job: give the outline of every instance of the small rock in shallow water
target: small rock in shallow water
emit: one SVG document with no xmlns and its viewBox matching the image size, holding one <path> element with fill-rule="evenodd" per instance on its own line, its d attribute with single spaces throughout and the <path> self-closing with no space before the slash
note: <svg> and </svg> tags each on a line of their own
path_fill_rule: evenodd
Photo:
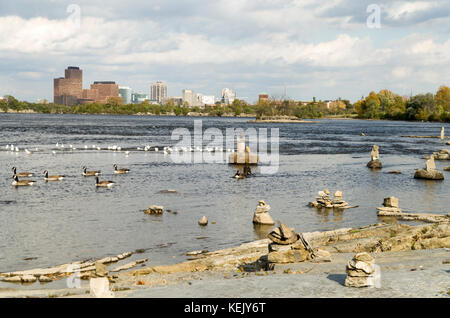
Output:
<svg viewBox="0 0 450 318">
<path fill-rule="evenodd" d="M 208 224 L 208 220 L 206 216 L 203 216 L 198 222 L 198 224 L 202 226 L 206 226 Z"/>
<path fill-rule="evenodd" d="M 153 205 L 151 206 L 149 206 L 147 210 L 143 211 L 147 214 L 162 214 L 163 212 L 163 206 L 159 206 Z"/>
</svg>

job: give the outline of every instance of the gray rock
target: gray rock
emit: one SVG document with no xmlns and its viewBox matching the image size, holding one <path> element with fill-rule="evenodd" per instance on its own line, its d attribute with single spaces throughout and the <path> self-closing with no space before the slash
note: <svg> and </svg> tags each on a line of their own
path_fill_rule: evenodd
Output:
<svg viewBox="0 0 450 318">
<path fill-rule="evenodd" d="M 399 207 L 399 202 L 398 198 L 394 197 L 387 197 L 389 198 L 384 198 L 383 206 L 386 207 L 400 208 Z"/>
<path fill-rule="evenodd" d="M 358 287 L 356 288 L 363 287 L 370 287 L 375 286 L 376 281 L 375 278 L 376 277 L 367 276 L 369 277 L 358 277 L 350 276 L 348 275 L 345 281 L 345 286 L 350 287 Z"/>
<path fill-rule="evenodd" d="M 150 206 L 144 211 L 147 214 L 162 214 L 163 212 L 163 206 L 159 206 L 154 205 Z"/>
<path fill-rule="evenodd" d="M 27 283 L 32 283 L 36 281 L 38 279 L 35 276 L 31 275 L 25 275 L 21 277 L 22 281 L 22 282 Z"/>
<path fill-rule="evenodd" d="M 203 216 L 198 222 L 198 224 L 202 226 L 206 226 L 208 224 L 208 220 L 206 216 Z"/>
<path fill-rule="evenodd" d="M 18 283 L 22 282 L 22 280 L 20 276 L 12 276 L 10 277 L 4 277 L 3 276 L 2 281 L 7 282 Z"/>
<path fill-rule="evenodd" d="M 53 281 L 50 277 L 43 275 L 39 277 L 39 282 L 44 283 L 48 282 L 52 282 Z"/>
<path fill-rule="evenodd" d="M 270 210 L 270 206 L 265 203 L 263 200 L 259 201 L 258 205 L 255 210 L 253 218 L 253 223 L 255 224 L 270 225 L 274 225 L 275 223 L 272 218 L 268 212 Z"/>
<path fill-rule="evenodd" d="M 444 178 L 443 174 L 442 172 L 438 170 L 434 170 L 428 171 L 424 169 L 419 169 L 415 172 L 414 177 L 415 179 L 419 179 L 436 180 L 443 180 Z"/>
<path fill-rule="evenodd" d="M 380 169 L 382 168 L 382 164 L 380 160 L 378 159 L 374 160 L 372 160 L 367 164 L 367 168 L 368 167 L 372 169 Z"/>
<path fill-rule="evenodd" d="M 104 277 L 108 275 L 108 271 L 106 267 L 103 263 L 97 262 L 95 264 L 95 272 L 98 277 Z"/>
</svg>

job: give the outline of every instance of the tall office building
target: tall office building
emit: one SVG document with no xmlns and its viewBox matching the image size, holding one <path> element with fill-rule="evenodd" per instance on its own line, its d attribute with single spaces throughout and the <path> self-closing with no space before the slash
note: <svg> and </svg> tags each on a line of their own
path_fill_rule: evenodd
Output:
<svg viewBox="0 0 450 318">
<path fill-rule="evenodd" d="M 151 88 L 151 99 L 154 100 L 158 101 L 160 103 L 164 102 L 163 101 L 167 96 L 167 86 L 164 82 L 158 81 L 156 83 L 152 83 Z"/>
<path fill-rule="evenodd" d="M 55 78 L 54 81 L 54 103 L 61 105 L 73 105 L 78 104 L 78 99 L 82 98 L 83 91 L 82 86 L 82 71 L 79 67 L 69 66 L 65 71 L 65 77 Z"/>
<path fill-rule="evenodd" d="M 122 99 L 123 104 L 131 104 L 132 102 L 132 89 L 129 87 L 119 87 L 119 94 Z"/>
<path fill-rule="evenodd" d="M 107 103 L 109 98 L 112 97 L 119 97 L 119 86 L 113 81 L 95 81 L 94 84 L 91 84 L 91 90 L 97 90 L 98 92 L 98 96 L 96 100 L 96 102 L 103 103 Z"/>
</svg>

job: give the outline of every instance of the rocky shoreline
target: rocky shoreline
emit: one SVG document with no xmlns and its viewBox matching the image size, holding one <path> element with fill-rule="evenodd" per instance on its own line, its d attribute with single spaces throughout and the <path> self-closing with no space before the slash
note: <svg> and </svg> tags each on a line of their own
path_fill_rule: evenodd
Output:
<svg viewBox="0 0 450 318">
<path fill-rule="evenodd" d="M 206 251 L 188 252 L 189 260 L 177 264 L 136 268 L 137 263 L 143 265 L 146 260 L 137 260 L 128 264 L 117 266 L 113 269 L 108 269 L 109 265 L 120 260 L 115 258 L 121 257 L 125 259 L 132 254 L 126 253 L 93 262 L 77 263 L 85 279 L 102 277 L 109 282 L 110 290 L 114 292 L 116 297 L 152 296 L 155 288 L 171 286 L 189 286 L 195 282 L 218 279 L 224 283 L 227 279 L 260 277 L 260 284 L 265 285 L 265 279 L 275 275 L 284 275 L 289 274 L 307 276 L 310 272 L 304 268 L 334 268 L 345 274 L 346 266 L 341 264 L 345 258 L 349 261 L 355 253 L 367 252 L 378 264 L 385 254 L 396 255 L 396 262 L 401 263 L 403 254 L 417 259 L 417 263 L 426 263 L 430 260 L 420 255 L 429 253 L 439 255 L 433 266 L 448 268 L 450 245 L 450 223 L 439 221 L 432 224 L 411 226 L 405 224 L 381 223 L 355 229 L 344 228 L 331 231 L 302 233 L 302 237 L 316 250 L 325 251 L 329 255 L 324 258 L 313 259 L 306 257 L 298 259 L 292 256 L 291 248 L 277 248 L 277 258 L 269 258 L 271 240 L 267 239 L 260 240 L 221 250 L 210 252 Z M 54 289 L 46 289 L 42 283 L 34 288 L 21 288 L 20 282 L 10 283 L 11 288 L 0 289 L 0 297 L 26 297 L 30 295 L 37 297 L 90 297 L 88 280 L 83 280 L 80 288 L 70 289 L 66 288 Z M 35 276 L 38 281 L 41 276 L 62 280 L 67 278 L 67 266 L 60 266 L 58 271 L 54 272 L 42 270 L 25 271 L 0 274 L 3 280 L 23 275 Z M 319 275 L 321 280 L 326 278 L 326 271 L 314 269 L 314 275 Z M 409 277 L 412 282 L 417 280 L 416 273 L 412 270 L 403 277 Z M 340 283 L 334 288 L 346 290 L 344 284 Z M 176 297 L 176 294 L 166 294 L 162 297 Z M 220 287 L 217 287 L 216 293 L 220 298 Z M 381 266 L 381 276 L 387 270 Z M 286 297 L 301 297 L 294 293 Z M 273 284 L 270 278 L 266 284 Z M 443 290 L 445 296 L 450 291 Z M 301 281 L 299 287 L 303 289 Z M 425 295 L 431 297 L 437 295 Z M 320 295 L 309 295 L 315 297 Z M 427 281 L 422 282 L 426 285 Z"/>
</svg>

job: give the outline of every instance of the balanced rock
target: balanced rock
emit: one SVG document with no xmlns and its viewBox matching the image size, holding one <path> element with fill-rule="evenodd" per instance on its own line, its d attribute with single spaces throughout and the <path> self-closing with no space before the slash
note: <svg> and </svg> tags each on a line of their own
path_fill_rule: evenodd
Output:
<svg viewBox="0 0 450 318">
<path fill-rule="evenodd" d="M 399 207 L 399 202 L 398 198 L 394 197 L 387 197 L 389 198 L 384 198 L 383 207 L 377 207 L 379 217 L 380 216 L 386 216 L 397 215 L 398 213 L 402 213 L 402 211 Z"/>
<path fill-rule="evenodd" d="M 206 226 L 208 224 L 208 220 L 206 216 L 203 216 L 198 222 L 198 224 L 202 226 Z"/>
<path fill-rule="evenodd" d="M 302 236 L 294 232 L 292 228 L 288 228 L 285 224 L 281 224 L 280 227 L 276 228 L 273 232 L 269 234 L 269 238 L 273 241 L 268 246 L 269 253 L 268 254 L 268 263 L 294 263 L 301 262 L 312 259 L 314 255 L 312 255 L 309 244 L 304 239 L 300 239 Z M 293 239 L 280 241 L 279 237 L 285 235 L 290 237 Z M 291 242 L 293 243 L 286 243 Z"/>
<path fill-rule="evenodd" d="M 388 207 L 399 208 L 399 202 L 398 198 L 394 197 L 389 197 L 384 199 L 383 206 Z"/>
<path fill-rule="evenodd" d="M 418 179 L 439 180 L 443 180 L 444 178 L 443 174 L 441 171 L 437 170 L 435 164 L 433 155 L 426 161 L 426 165 L 425 169 L 417 169 L 414 175 L 414 178 Z"/>
<path fill-rule="evenodd" d="M 364 252 L 355 255 L 348 263 L 346 268 L 347 276 L 345 282 L 345 286 L 350 287 L 374 287 L 379 279 L 379 273 L 374 263 L 374 260 L 368 253 Z"/>
<path fill-rule="evenodd" d="M 372 169 L 380 169 L 382 168 L 382 164 L 379 158 L 379 147 L 378 145 L 374 145 L 371 151 L 371 160 L 366 166 Z"/>
<path fill-rule="evenodd" d="M 104 277 L 108 275 L 108 271 L 106 266 L 102 263 L 98 261 L 96 262 L 95 263 L 95 273 L 97 277 Z"/>
<path fill-rule="evenodd" d="M 146 214 L 162 214 L 163 212 L 163 207 L 161 206 L 151 205 L 153 206 L 149 206 L 145 211 Z"/>
<path fill-rule="evenodd" d="M 260 200 L 255 210 L 253 218 L 253 223 L 256 224 L 269 225 L 273 225 L 275 224 L 272 218 L 268 212 L 269 212 L 270 208 L 270 206 L 266 204 L 263 200 Z"/>
<path fill-rule="evenodd" d="M 432 154 L 434 155 L 432 157 L 436 160 L 450 160 L 450 150 L 448 149 L 442 149 L 438 152 Z"/>
<path fill-rule="evenodd" d="M 295 243 L 299 238 L 299 234 L 295 233 L 293 228 L 291 228 L 287 227 L 284 223 L 281 223 L 279 227 L 275 228 L 273 231 L 268 234 L 269 239 L 273 242 L 277 244 L 283 245 L 287 245 Z"/>
<path fill-rule="evenodd" d="M 325 189 L 324 191 L 320 191 L 318 192 L 318 196 L 315 201 L 309 203 L 310 207 L 323 208 L 348 208 L 349 204 L 342 199 L 343 193 L 340 191 L 336 191 L 334 194 L 334 199 L 331 199 L 329 195 L 330 194 L 329 190 Z"/>
</svg>

